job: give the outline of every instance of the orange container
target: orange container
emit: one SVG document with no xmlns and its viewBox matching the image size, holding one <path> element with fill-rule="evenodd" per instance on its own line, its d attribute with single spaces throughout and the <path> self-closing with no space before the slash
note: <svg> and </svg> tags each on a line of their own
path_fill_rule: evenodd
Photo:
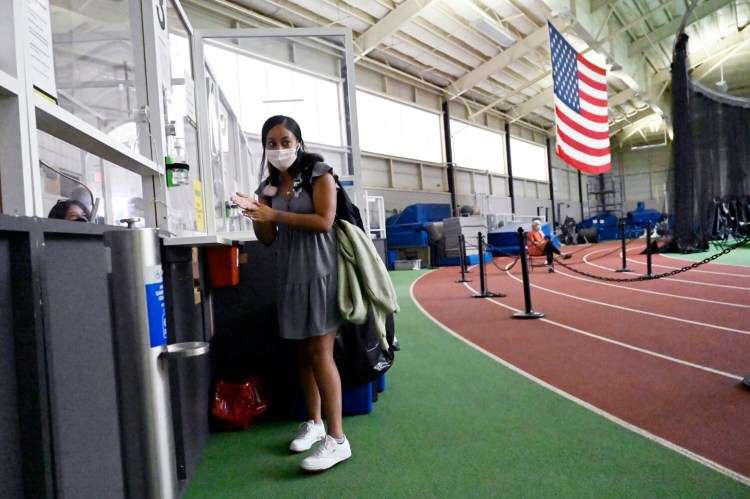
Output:
<svg viewBox="0 0 750 499">
<path fill-rule="evenodd" d="M 239 246 L 218 246 L 206 248 L 206 254 L 208 261 L 209 275 L 209 279 L 211 287 L 220 287 L 233 286 L 239 283 Z"/>
</svg>

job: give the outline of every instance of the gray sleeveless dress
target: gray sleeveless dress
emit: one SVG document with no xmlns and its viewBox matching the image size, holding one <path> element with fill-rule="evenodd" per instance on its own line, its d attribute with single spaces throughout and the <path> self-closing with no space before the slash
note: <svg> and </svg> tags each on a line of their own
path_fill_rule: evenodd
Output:
<svg viewBox="0 0 750 499">
<path fill-rule="evenodd" d="M 346 322 L 340 314 L 337 301 L 338 280 L 337 263 L 337 240 L 335 228 L 323 234 L 319 234 L 278 223 L 276 244 L 278 273 L 277 304 L 281 338 L 298 340 L 316 336 L 320 336 L 337 329 Z M 272 209 L 304 214 L 314 213 L 312 197 L 300 186 L 298 177 L 292 198 L 288 199 L 280 192 L 270 200 Z M 320 162 L 314 165 L 311 182 L 331 170 L 330 166 Z M 255 191 L 260 198 L 265 182 Z"/>
</svg>

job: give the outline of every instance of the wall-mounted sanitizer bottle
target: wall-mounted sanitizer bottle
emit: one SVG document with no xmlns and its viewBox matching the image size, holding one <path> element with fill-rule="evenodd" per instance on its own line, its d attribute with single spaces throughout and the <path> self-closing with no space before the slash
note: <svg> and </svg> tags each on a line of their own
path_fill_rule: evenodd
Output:
<svg viewBox="0 0 750 499">
<path fill-rule="evenodd" d="M 167 178 L 167 186 L 172 187 L 182 185 L 189 185 L 190 181 L 189 176 L 189 167 L 185 150 L 183 144 L 183 139 L 179 138 L 174 138 L 175 145 L 168 156 L 165 158 Z"/>
</svg>

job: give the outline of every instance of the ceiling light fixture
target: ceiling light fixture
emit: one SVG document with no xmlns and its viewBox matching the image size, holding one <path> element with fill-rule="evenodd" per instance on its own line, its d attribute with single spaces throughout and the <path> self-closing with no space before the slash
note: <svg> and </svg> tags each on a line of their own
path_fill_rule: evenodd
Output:
<svg viewBox="0 0 750 499">
<path fill-rule="evenodd" d="M 508 47 L 516 43 L 516 39 L 509 31 L 498 24 L 482 15 L 472 24 L 486 35 L 499 43 L 502 47 Z"/>
<path fill-rule="evenodd" d="M 631 146 L 630 149 L 631 151 L 635 151 L 653 149 L 664 147 L 668 144 L 665 142 L 660 142 L 662 143 L 651 144 L 636 146 Z"/>
<path fill-rule="evenodd" d="M 605 60 L 605 66 L 608 66 L 608 71 L 612 72 L 619 71 L 623 69 L 621 65 L 614 61 L 614 59 L 608 56 L 607 56 Z"/>
<path fill-rule="evenodd" d="M 664 132 L 664 137 L 662 142 L 650 144 L 631 146 L 630 149 L 632 151 L 645 150 L 650 149 L 654 149 L 664 147 L 668 145 L 666 126 Z"/>
<path fill-rule="evenodd" d="M 549 13 L 554 18 L 560 17 L 561 18 L 573 19 L 574 17 L 569 7 L 563 7 L 563 8 L 555 10 Z"/>
<path fill-rule="evenodd" d="M 304 102 L 304 98 L 289 98 L 287 99 L 263 100 L 262 103 L 265 104 L 289 103 L 300 102 Z"/>
<path fill-rule="evenodd" d="M 724 79 L 723 70 L 723 64 L 721 64 L 720 67 L 720 79 L 717 83 L 716 81 L 716 86 L 718 87 L 721 92 L 726 93 L 728 89 L 728 87 L 727 83 Z"/>
<path fill-rule="evenodd" d="M 649 124 L 649 130 L 650 130 L 652 134 L 654 134 L 660 129 L 662 120 L 659 118 L 655 119 L 652 119 Z"/>
<path fill-rule="evenodd" d="M 505 48 L 515 44 L 517 40 L 513 34 L 471 0 L 463 0 L 463 4 L 479 16 L 473 21 L 472 16 L 467 14 L 467 20 L 484 34 L 497 42 Z"/>
</svg>

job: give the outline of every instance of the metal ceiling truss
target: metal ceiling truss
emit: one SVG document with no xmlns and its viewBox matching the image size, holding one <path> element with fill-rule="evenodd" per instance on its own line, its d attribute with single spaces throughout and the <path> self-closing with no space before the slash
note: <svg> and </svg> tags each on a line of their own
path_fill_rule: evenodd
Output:
<svg viewBox="0 0 750 499">
<path fill-rule="evenodd" d="M 750 31 L 737 28 L 738 18 L 739 0 L 713 0 L 700 2 L 689 16 L 685 16 L 689 0 L 589 0 L 591 19 L 600 24 L 591 28 L 593 35 L 575 18 L 576 3 L 572 3 L 572 12 L 564 9 L 553 14 L 544 0 L 283 0 L 181 0 L 185 4 L 226 16 L 257 27 L 324 26 L 339 25 L 354 30 L 355 60 L 378 72 L 426 88 L 450 100 L 471 104 L 469 115 L 474 121 L 483 113 L 497 114 L 512 122 L 520 121 L 536 129 L 545 129 L 548 134 L 554 129 L 554 99 L 550 74 L 547 20 L 576 43 L 582 53 L 594 50 L 607 57 L 607 65 L 618 65 L 613 56 L 617 39 L 621 45 L 617 56 L 629 58 L 630 72 L 612 70 L 609 81 L 610 132 L 634 135 L 630 128 L 634 119 L 642 119 L 650 113 L 664 114 L 656 105 L 670 80 L 671 42 L 684 17 L 700 41 L 710 40 L 703 35 L 722 28 L 718 41 L 706 48 L 707 55 L 693 64 L 695 80 L 705 78 L 730 60 L 739 58 Z M 471 16 L 475 13 L 505 31 L 516 40 L 512 45 L 493 40 Z M 719 17 L 719 12 L 732 3 L 736 33 L 727 35 L 725 15 Z"/>
</svg>

